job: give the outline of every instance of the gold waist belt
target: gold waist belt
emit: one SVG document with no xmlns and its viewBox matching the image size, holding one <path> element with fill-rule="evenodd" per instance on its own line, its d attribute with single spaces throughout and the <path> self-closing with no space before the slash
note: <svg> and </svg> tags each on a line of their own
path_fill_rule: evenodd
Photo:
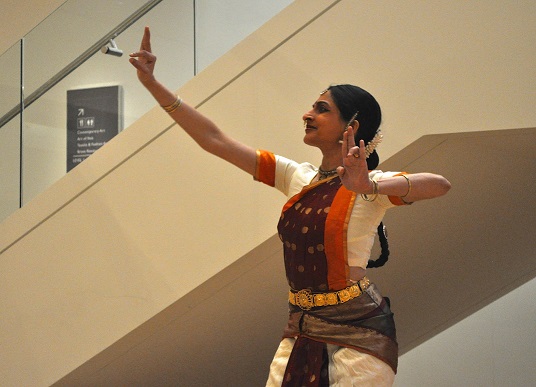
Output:
<svg viewBox="0 0 536 387">
<path fill-rule="evenodd" d="M 289 302 L 293 305 L 297 306 L 304 310 L 308 310 L 314 307 L 317 307 L 333 305 L 344 303 L 352 299 L 360 296 L 364 290 L 368 288 L 370 282 L 367 277 L 362 277 L 357 283 L 336 292 L 324 293 L 315 293 L 308 289 L 304 289 L 297 291 L 289 290 Z"/>
</svg>

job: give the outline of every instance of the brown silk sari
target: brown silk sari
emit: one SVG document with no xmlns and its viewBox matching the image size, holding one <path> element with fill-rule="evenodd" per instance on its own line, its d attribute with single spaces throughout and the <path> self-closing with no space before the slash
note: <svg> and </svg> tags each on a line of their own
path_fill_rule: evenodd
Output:
<svg viewBox="0 0 536 387">
<path fill-rule="evenodd" d="M 290 304 L 289 320 L 283 336 L 297 338 L 289 360 L 283 381 L 283 386 L 329 386 L 328 361 L 326 343 L 352 348 L 375 356 L 390 365 L 396 373 L 397 361 L 397 344 L 393 316 L 386 301 L 372 283 L 359 297 L 339 305 L 316 307 L 306 311 Z M 287 279 L 292 290 L 309 289 L 314 292 L 325 292 L 339 290 L 349 285 L 349 270 L 345 253 L 345 236 L 348 214 L 354 204 L 355 196 L 343 187 L 340 179 L 337 177 L 305 188 L 301 193 L 290 199 L 284 208 L 278 226 L 278 232 L 284 246 L 284 256 Z"/>
</svg>

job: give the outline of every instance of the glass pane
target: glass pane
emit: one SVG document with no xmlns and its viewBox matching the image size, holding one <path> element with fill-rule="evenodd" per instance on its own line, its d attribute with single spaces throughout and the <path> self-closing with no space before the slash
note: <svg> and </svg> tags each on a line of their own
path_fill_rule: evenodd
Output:
<svg viewBox="0 0 536 387">
<path fill-rule="evenodd" d="M 25 38 L 25 54 L 24 58 L 25 78 L 25 90 L 27 97 L 78 57 L 90 47 L 96 43 L 147 2 L 146 0 L 94 0 L 90 1 L 76 0 L 69 0 L 60 7 L 30 32 Z"/>
<path fill-rule="evenodd" d="M 145 26 L 149 26 L 151 30 L 151 38 L 152 50 L 158 59 L 155 70 L 156 75 L 161 82 L 172 90 L 176 90 L 191 79 L 194 75 L 194 17 L 193 0 L 164 0 L 152 10 L 134 24 L 118 38 L 126 54 L 138 50 Z M 122 70 L 116 69 L 117 74 L 114 78 L 123 86 L 125 102 L 125 129 L 149 110 L 157 104 L 145 88 L 138 82 L 135 70 L 125 57 Z M 102 66 L 110 71 L 114 68 L 115 58 L 101 54 Z"/>
<path fill-rule="evenodd" d="M 197 72 L 201 71 L 226 52 L 264 24 L 287 6 L 291 4 L 292 0 L 255 1 L 247 0 L 228 0 L 224 2 L 219 0 L 196 0 L 196 12 L 197 50 L 196 54 L 197 64 Z"/>
<path fill-rule="evenodd" d="M 19 42 L 3 53 L 0 57 L 0 67 L 2 70 L 0 73 L 0 90 L 3 90 L 0 94 L 0 120 L 9 112 L 20 104 L 20 100 L 21 64 L 21 43 Z M 7 121 L 4 117 L 4 120 Z"/>
<path fill-rule="evenodd" d="M 159 80 L 172 89 L 177 89 L 194 75 L 194 1 L 165 0 L 114 39 L 115 43 L 125 54 L 121 57 L 106 55 L 99 51 L 42 96 L 26 108 L 23 118 L 23 172 L 23 203 L 27 202 L 64 175 L 67 171 L 67 91 L 115 86 L 121 90 L 121 127 L 128 127 L 155 104 L 154 100 L 138 82 L 134 70 L 128 62 L 128 53 L 138 49 L 144 25 L 151 25 L 153 50 L 158 57 L 157 72 Z M 101 0 L 89 3 L 78 0 L 71 0 L 66 3 L 28 34 L 24 43 L 25 93 L 27 97 L 49 80 L 146 3 L 142 0 L 127 2 Z M 198 58 L 202 58 L 201 66 L 206 66 L 290 3 L 290 0 L 280 0 L 261 5 L 257 4 L 250 10 L 251 4 L 243 0 L 236 0 L 223 4 L 210 0 L 197 1 Z M 228 17 L 220 17 L 228 12 L 232 15 L 234 28 L 229 28 Z"/>
<path fill-rule="evenodd" d="M 106 55 L 99 51 L 25 110 L 23 134 L 23 202 L 26 203 L 64 175 L 67 171 L 67 91 L 72 90 L 89 89 L 110 86 L 120 86 L 123 94 L 123 108 L 122 125 L 125 129 L 151 108 L 155 106 L 155 101 L 150 95 L 138 82 L 135 70 L 128 61 L 128 53 L 138 49 L 145 24 L 151 26 L 153 43 L 152 48 L 158 57 L 157 70 L 159 79 L 171 88 L 176 89 L 193 77 L 193 10 L 191 1 L 164 1 L 135 23 L 127 30 L 117 37 L 116 44 L 125 52 L 122 57 Z"/>
<path fill-rule="evenodd" d="M 20 179 L 20 115 L 17 116 L 0 128 L 0 219 L 0 223 L 12 213 L 19 208 L 20 196 L 19 197 Z"/>
<path fill-rule="evenodd" d="M 2 123 L 0 126 L 0 222 L 2 221 L 19 207 L 20 199 L 19 193 L 20 187 L 20 115 L 15 110 L 20 103 L 21 58 L 21 43 L 19 42 L 6 51 L 0 58 L 0 68 L 2 68 L 0 75 L 0 109 L 0 119 Z M 11 119 L 8 113 L 10 112 L 15 115 Z"/>
</svg>

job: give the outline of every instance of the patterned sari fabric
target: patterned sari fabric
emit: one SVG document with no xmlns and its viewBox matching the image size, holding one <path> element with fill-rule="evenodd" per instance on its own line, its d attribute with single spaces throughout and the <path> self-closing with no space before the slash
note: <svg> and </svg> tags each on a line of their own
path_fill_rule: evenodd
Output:
<svg viewBox="0 0 536 387">
<path fill-rule="evenodd" d="M 284 332 L 284 338 L 297 338 L 292 351 L 285 373 L 283 386 L 329 386 L 327 343 L 349 348 L 375 356 L 389 365 L 396 373 L 397 361 L 397 348 L 396 335 L 393 317 L 385 300 L 379 294 L 373 283 L 361 296 L 339 305 L 314 308 L 305 312 L 298 307 L 291 304 L 289 320 Z"/>
<path fill-rule="evenodd" d="M 397 347 L 394 320 L 386 299 L 382 298 L 373 283 L 358 297 L 338 305 L 315 307 L 309 310 L 303 310 L 298 306 L 290 304 L 289 322 L 284 332 L 284 338 L 296 338 L 283 379 L 283 386 L 329 386 L 329 358 L 327 348 L 327 343 L 349 348 L 372 355 L 385 362 L 396 372 L 397 362 Z M 290 199 L 284 208 L 278 226 L 279 235 L 283 243 L 286 273 L 289 286 L 294 290 L 308 289 L 317 293 L 337 291 L 349 285 L 349 268 L 343 254 L 338 254 L 329 246 L 338 245 L 346 223 L 344 218 L 356 195 L 346 195 L 340 179 L 337 177 L 315 185 Z M 332 213 L 338 208 L 344 208 L 340 214 Z"/>
</svg>

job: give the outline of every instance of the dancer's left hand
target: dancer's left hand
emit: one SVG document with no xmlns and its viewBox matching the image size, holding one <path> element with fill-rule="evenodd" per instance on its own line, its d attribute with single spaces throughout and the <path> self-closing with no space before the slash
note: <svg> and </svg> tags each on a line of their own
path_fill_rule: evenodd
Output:
<svg viewBox="0 0 536 387">
<path fill-rule="evenodd" d="M 347 131 L 344 132 L 342 146 L 342 155 L 343 165 L 338 167 L 337 171 L 340 178 L 346 188 L 359 194 L 371 194 L 373 191 L 373 184 L 369 176 L 369 171 L 367 166 L 364 141 L 360 139 L 359 146 L 355 145 L 354 131 L 353 127 L 349 126 Z"/>
</svg>

